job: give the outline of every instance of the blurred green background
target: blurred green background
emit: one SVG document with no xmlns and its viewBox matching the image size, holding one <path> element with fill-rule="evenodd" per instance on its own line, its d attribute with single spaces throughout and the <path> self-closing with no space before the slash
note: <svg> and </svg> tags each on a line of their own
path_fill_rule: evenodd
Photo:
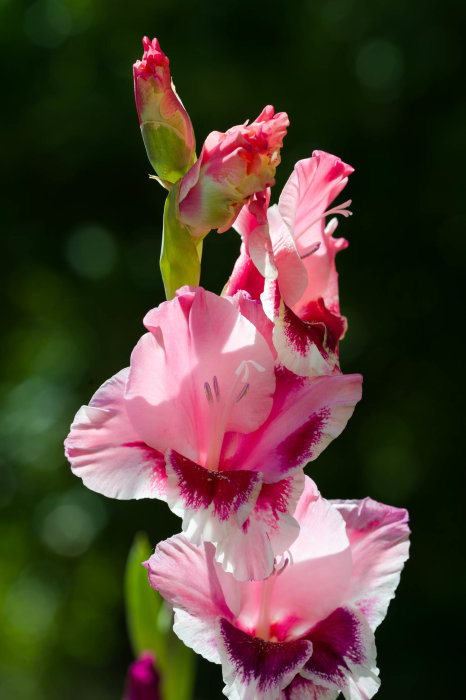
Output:
<svg viewBox="0 0 466 700">
<path fill-rule="evenodd" d="M 365 375 L 365 395 L 343 435 L 308 469 L 326 497 L 371 497 L 410 509 L 413 529 L 411 558 L 387 618 L 377 634 L 382 683 L 379 699 L 461 697 L 458 675 L 464 623 L 463 502 L 462 444 L 463 424 L 460 420 L 461 334 L 461 276 L 465 251 L 464 168 L 466 125 L 463 40 L 466 10 L 465 0 L 323 0 L 257 3 L 163 0 L 130 4 L 99 0 L 0 0 L 2 93 L 1 194 L 4 335 L 2 345 L 2 461 L 0 475 L 0 697 L 9 700 L 113 700 L 120 697 L 131 654 L 124 625 L 123 568 L 135 532 L 146 529 L 153 544 L 179 530 L 179 522 L 161 502 L 115 502 L 88 491 L 70 472 L 61 447 L 75 412 L 108 377 L 128 364 L 129 354 L 141 333 L 143 313 L 163 300 L 158 264 L 164 191 L 151 180 L 133 101 L 131 65 L 142 54 L 142 35 L 157 36 L 170 61 L 177 88 L 191 116 L 200 145 L 209 132 L 255 118 L 266 103 L 288 112 L 291 121 L 273 196 L 275 201 L 295 162 L 318 148 L 337 154 L 357 168 L 344 195 L 353 198 L 353 218 L 340 222 L 339 232 L 350 240 L 350 248 L 338 257 L 342 309 L 349 319 L 349 332 L 341 347 L 342 370 Z M 237 234 L 230 232 L 206 239 L 203 284 L 216 292 L 223 287 L 239 246 Z M 199 662 L 195 693 L 198 700 L 221 697 L 221 669 Z"/>
</svg>

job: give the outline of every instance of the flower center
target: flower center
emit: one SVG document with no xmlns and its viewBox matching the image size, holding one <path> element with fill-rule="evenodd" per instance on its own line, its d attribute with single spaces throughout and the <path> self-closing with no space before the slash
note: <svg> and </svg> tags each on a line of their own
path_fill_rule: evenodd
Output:
<svg viewBox="0 0 466 700">
<path fill-rule="evenodd" d="M 217 471 L 224 437 L 231 413 L 234 408 L 248 393 L 250 386 L 249 376 L 251 367 L 260 372 L 264 372 L 264 368 L 253 360 L 241 361 L 235 372 L 235 377 L 227 396 L 221 391 L 217 376 L 213 376 L 211 382 L 204 382 L 204 389 L 210 412 L 210 424 L 209 441 L 205 459 L 205 468 Z"/>
<path fill-rule="evenodd" d="M 282 574 L 286 568 L 292 561 L 291 551 L 275 559 L 274 568 L 272 573 L 268 578 L 261 582 L 259 609 L 255 632 L 256 636 L 261 638 L 266 641 L 278 641 L 271 634 L 271 615 L 270 606 L 272 593 L 277 577 Z"/>
</svg>

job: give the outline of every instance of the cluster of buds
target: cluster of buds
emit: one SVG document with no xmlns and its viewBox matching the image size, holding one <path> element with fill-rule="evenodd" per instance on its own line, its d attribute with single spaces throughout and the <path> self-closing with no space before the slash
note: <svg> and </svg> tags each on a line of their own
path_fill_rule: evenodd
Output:
<svg viewBox="0 0 466 700">
<path fill-rule="evenodd" d="M 303 470 L 343 431 L 361 397 L 362 376 L 341 372 L 338 349 L 348 324 L 340 312 L 335 256 L 348 242 L 333 237 L 337 223 L 335 215 L 349 216 L 349 201 L 333 206 L 353 169 L 337 157 L 319 150 L 297 163 L 276 204 L 270 207 L 270 195 L 289 118 L 268 105 L 254 122 L 208 135 L 197 161 L 192 124 L 172 85 L 167 60 L 158 43 L 144 38 L 144 57 L 134 65 L 136 103 L 147 153 L 160 181 L 169 189 L 164 224 L 164 245 L 161 264 L 168 300 L 145 314 L 146 331 L 132 352 L 130 366 L 109 379 L 77 413 L 65 446 L 73 472 L 91 489 L 114 499 L 147 498 L 162 500 L 182 521 L 182 532 L 159 545 L 146 563 L 150 585 L 161 593 L 175 611 L 174 630 L 185 644 L 222 667 L 226 696 L 233 700 L 332 700 L 342 692 L 347 700 L 368 700 L 379 688 L 373 631 L 384 618 L 408 553 L 407 511 L 370 500 L 326 501 Z M 198 286 L 202 238 L 213 228 L 221 233 L 233 225 L 241 236 L 241 251 L 221 297 Z M 147 659 L 134 668 L 151 666 Z"/>
</svg>

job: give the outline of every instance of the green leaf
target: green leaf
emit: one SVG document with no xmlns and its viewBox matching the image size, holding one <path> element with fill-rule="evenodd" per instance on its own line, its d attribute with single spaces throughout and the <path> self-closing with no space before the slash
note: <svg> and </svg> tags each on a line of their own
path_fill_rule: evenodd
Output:
<svg viewBox="0 0 466 700">
<path fill-rule="evenodd" d="M 172 299 L 177 289 L 184 285 L 196 286 L 199 284 L 202 253 L 202 239 L 195 239 L 189 232 L 178 220 L 176 212 L 176 201 L 179 189 L 179 182 L 170 191 L 165 204 L 162 249 L 160 261 L 160 266 L 167 299 Z"/>
<path fill-rule="evenodd" d="M 147 536 L 143 533 L 137 533 L 128 556 L 125 577 L 125 587 L 127 622 L 130 640 L 134 655 L 137 659 L 142 651 L 149 650 L 154 651 L 160 664 L 165 651 L 165 640 L 159 630 L 158 622 L 163 600 L 159 594 L 150 587 L 146 568 L 141 565 L 151 556 L 152 552 Z"/>
<path fill-rule="evenodd" d="M 146 649 L 155 652 L 157 666 L 161 679 L 161 700 L 192 700 L 195 671 L 195 654 L 181 642 L 172 630 L 173 612 L 157 591 L 150 587 L 146 568 L 141 565 L 153 554 L 148 539 L 144 533 L 138 533 L 129 552 L 125 576 L 126 609 L 128 630 L 135 659 Z"/>
<path fill-rule="evenodd" d="M 174 184 L 183 177 L 196 160 L 196 155 L 189 150 L 183 135 L 172 126 L 163 122 L 147 121 L 140 126 L 147 154 L 152 166 L 160 179 L 169 183 Z"/>
</svg>

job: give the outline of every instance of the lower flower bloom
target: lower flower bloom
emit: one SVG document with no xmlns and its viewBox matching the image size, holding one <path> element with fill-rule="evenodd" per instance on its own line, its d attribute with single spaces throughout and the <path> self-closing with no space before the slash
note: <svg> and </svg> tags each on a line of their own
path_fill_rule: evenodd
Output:
<svg viewBox="0 0 466 700">
<path fill-rule="evenodd" d="M 209 660 L 221 664 L 225 684 L 224 693 L 231 700 L 327 700 L 336 698 L 341 691 L 347 700 L 366 700 L 377 692 L 379 683 L 374 637 L 374 630 L 383 619 L 399 581 L 401 569 L 408 556 L 409 544 L 408 514 L 405 510 L 384 505 L 367 498 L 361 501 L 327 501 L 321 497 L 314 483 L 306 476 L 305 488 L 296 508 L 295 516 L 300 526 L 300 533 L 286 555 L 276 560 L 274 572 L 264 581 L 240 582 L 216 563 L 213 545 L 194 546 L 181 534 L 159 544 L 147 564 L 151 587 L 156 589 L 173 605 L 175 612 L 175 631 L 182 641 Z"/>
</svg>

